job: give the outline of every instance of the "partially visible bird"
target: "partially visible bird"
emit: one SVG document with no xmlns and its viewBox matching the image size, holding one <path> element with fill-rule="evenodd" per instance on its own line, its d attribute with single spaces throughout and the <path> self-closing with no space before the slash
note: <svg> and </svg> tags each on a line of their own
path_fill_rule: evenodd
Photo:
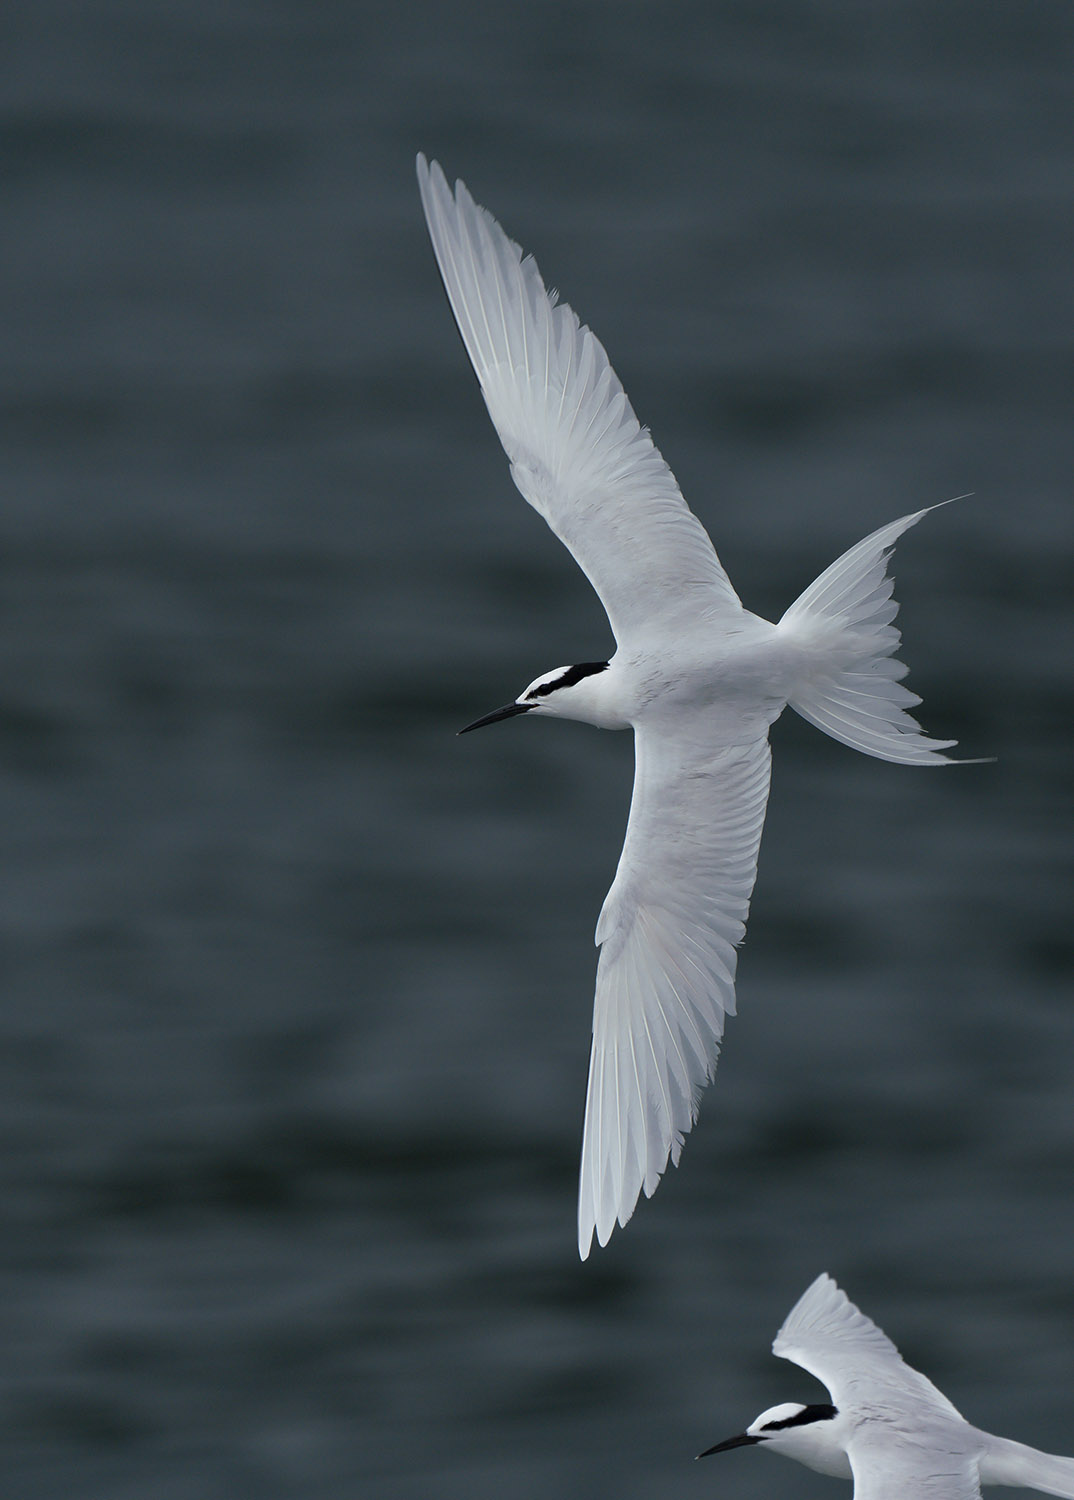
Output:
<svg viewBox="0 0 1074 1500">
<path fill-rule="evenodd" d="M 982 1485 L 1022 1486 L 1055 1496 L 1074 1497 L 1074 1458 L 1051 1455 L 973 1427 L 926 1377 L 906 1364 L 889 1338 L 851 1302 L 826 1273 L 816 1279 L 793 1308 L 772 1344 L 774 1354 L 799 1365 L 828 1387 L 831 1403 L 784 1403 L 762 1412 L 742 1434 L 715 1445 L 699 1458 L 753 1444 L 795 1459 L 817 1472 L 854 1480 L 854 1500 L 979 1500 Z"/>
<path fill-rule="evenodd" d="M 736 947 L 744 933 L 769 789 L 769 727 L 787 704 L 832 736 L 872 756 L 909 765 L 944 765 L 953 741 L 929 739 L 908 711 L 919 699 L 899 683 L 907 668 L 893 657 L 900 640 L 886 563 L 898 537 L 927 513 L 920 510 L 876 531 L 831 565 L 774 625 L 743 608 L 703 528 L 684 502 L 671 472 L 636 417 L 599 341 L 542 282 L 539 270 L 459 182 L 453 194 L 439 166 L 418 156 L 417 171 L 426 220 L 452 310 L 519 490 L 571 552 L 605 606 L 618 648 L 610 658 L 560 667 L 535 678 L 516 700 L 467 726 L 469 730 L 517 715 L 562 717 L 635 732 L 635 784 L 624 849 L 597 925 L 598 964 L 578 1206 L 578 1252 L 586 1259 L 594 1230 L 601 1245 L 632 1215 L 641 1190 L 650 1195 L 696 1119 L 699 1095 L 715 1069 L 725 1016 L 735 1011 Z"/>
</svg>

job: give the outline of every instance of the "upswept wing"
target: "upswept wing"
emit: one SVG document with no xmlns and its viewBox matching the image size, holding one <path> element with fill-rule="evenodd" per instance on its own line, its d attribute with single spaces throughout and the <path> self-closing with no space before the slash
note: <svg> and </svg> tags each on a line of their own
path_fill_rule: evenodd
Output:
<svg viewBox="0 0 1074 1500">
<path fill-rule="evenodd" d="M 637 418 L 599 340 L 555 294 L 547 292 L 536 265 L 458 182 L 454 196 L 438 164 L 418 155 L 417 172 L 427 224 L 451 307 L 519 490 L 571 552 L 601 598 L 618 643 L 660 622 L 672 630 L 676 621 L 737 615 L 742 607 L 702 526 L 687 506 L 666 463 Z"/>
<path fill-rule="evenodd" d="M 823 1273 L 812 1283 L 789 1314 L 771 1346 L 775 1354 L 799 1365 L 826 1385 L 836 1407 L 879 1406 L 890 1411 L 913 1411 L 921 1421 L 938 1416 L 963 1421 L 955 1406 L 922 1374 L 905 1363 L 893 1342 L 847 1298 L 831 1277 Z"/>
<path fill-rule="evenodd" d="M 650 1197 L 670 1158 L 677 1165 L 684 1137 L 696 1119 L 699 1094 L 715 1071 L 725 1015 L 734 1013 L 736 949 L 744 934 L 769 789 L 770 753 L 766 733 L 744 744 L 714 748 L 706 743 L 706 727 L 700 715 L 692 738 L 636 728 L 634 793 L 623 851 L 595 933 L 602 947 L 597 974 L 592 1047 L 583 1141 L 578 1223 L 580 1257 L 588 1256 L 594 1229 L 601 1245 L 631 1217 L 642 1189 Z"/>
</svg>

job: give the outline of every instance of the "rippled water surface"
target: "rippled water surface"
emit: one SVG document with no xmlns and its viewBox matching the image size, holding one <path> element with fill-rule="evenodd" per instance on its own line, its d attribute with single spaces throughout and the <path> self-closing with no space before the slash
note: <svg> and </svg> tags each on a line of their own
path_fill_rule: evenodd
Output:
<svg viewBox="0 0 1074 1500">
<path fill-rule="evenodd" d="M 1048 1448 L 1074 1450 L 1074 998 L 1071 991 L 1072 646 L 1074 11 L 1066 1 L 917 3 L 456 5 L 45 0 L 2 21 L 0 319 L 0 797 L 3 803 L 0 1471 L 19 1500 L 362 1500 L 834 1495 L 836 1483 L 748 1450 L 693 1467 L 690 1457 L 776 1401 L 823 1399 L 812 1379 L 767 1354 L 782 1315 L 819 1270 L 829 1269 L 974 1421 Z M 972 489 L 906 537 L 897 554 L 901 620 L 926 727 L 998 762 L 936 774 L 857 757 L 789 715 L 774 730 L 776 773 L 734 1023 L 683 1162 L 606 1251 L 576 1262 L 574 1203 L 594 964 L 591 930 L 617 859 L 630 791 L 631 742 L 574 725 L 518 722 L 461 742 L 453 732 L 554 664 L 604 655 L 608 627 L 582 576 L 514 491 L 440 292 L 412 177 L 418 148 L 464 177 L 599 334 L 749 607 L 771 617 L 850 542 L 897 515 Z"/>
</svg>

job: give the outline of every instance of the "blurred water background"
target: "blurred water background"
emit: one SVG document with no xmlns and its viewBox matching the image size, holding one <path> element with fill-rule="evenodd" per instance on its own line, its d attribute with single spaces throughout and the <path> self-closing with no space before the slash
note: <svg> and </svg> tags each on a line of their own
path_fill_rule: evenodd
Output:
<svg viewBox="0 0 1074 1500">
<path fill-rule="evenodd" d="M 0 1474 L 17 1500 L 375 1500 L 834 1495 L 835 1482 L 749 1451 L 693 1466 L 690 1457 L 780 1399 L 823 1399 L 814 1381 L 767 1354 L 779 1320 L 817 1272 L 828 1269 L 975 1422 L 1047 1448 L 1074 1451 L 1074 999 L 1071 994 L 1072 650 L 1074 11 L 1068 0 L 848 0 L 377 6 L 332 0 L 41 0 L 0 20 L 0 607 L 0 795 L 3 805 L 0 1037 Z M 869 761 L 785 715 L 754 908 L 723 1060 L 681 1164 L 606 1251 L 577 1263 L 573 1213 L 594 967 L 591 931 L 619 852 L 633 771 L 629 736 L 521 721 L 460 742 L 453 732 L 553 665 L 605 655 L 608 629 L 583 577 L 515 492 L 443 299 L 419 210 L 412 158 L 420 148 L 463 177 L 598 333 L 749 607 L 773 618 L 852 541 L 899 514 L 972 490 L 903 539 L 896 568 L 908 659 L 928 730 L 999 762 L 936 774 Z"/>
</svg>

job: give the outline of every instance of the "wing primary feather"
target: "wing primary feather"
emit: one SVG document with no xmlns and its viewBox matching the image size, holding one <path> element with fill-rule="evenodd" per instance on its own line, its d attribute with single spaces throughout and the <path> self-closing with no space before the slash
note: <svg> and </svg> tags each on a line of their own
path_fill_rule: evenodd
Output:
<svg viewBox="0 0 1074 1500">
<path fill-rule="evenodd" d="M 612 1149 L 609 1155 L 612 1171 L 612 1202 L 617 1205 L 622 1201 L 623 1181 L 624 1129 L 621 1106 L 621 1063 L 620 1058 L 621 1036 L 617 1034 L 613 1044 L 613 1060 L 612 1079 L 614 1088 L 615 1122 Z M 622 1022 L 621 1016 L 619 1022 L 621 1028 Z"/>
<path fill-rule="evenodd" d="M 485 231 L 484 238 L 486 246 L 491 252 L 493 259 L 498 263 L 500 274 L 494 278 L 495 289 L 503 332 L 503 339 L 509 363 L 513 369 L 517 367 L 516 355 L 512 342 L 512 328 L 504 298 L 504 289 L 516 283 L 519 267 L 512 256 L 510 266 L 504 254 L 504 242 L 497 237 L 491 234 L 487 224 L 482 225 Z M 521 368 L 526 371 L 528 367 L 523 352 Z"/>
<path fill-rule="evenodd" d="M 488 353 L 485 359 L 485 368 L 491 368 L 495 362 L 495 346 L 485 298 L 478 289 L 477 301 L 488 342 Z M 477 236 L 470 235 L 466 242 L 474 285 L 479 289 L 482 283 L 482 277 L 477 262 Z M 469 196 L 462 184 L 457 183 L 456 189 L 457 199 L 465 204 Z M 482 227 L 480 218 L 477 222 L 479 234 Z"/>
<path fill-rule="evenodd" d="M 684 1020 L 688 1022 L 696 1044 L 696 1049 L 691 1043 L 691 1049 L 699 1062 L 703 1065 L 707 1065 L 707 1051 L 704 1039 L 697 1025 L 692 1005 L 680 993 L 672 975 L 668 970 L 668 966 L 674 967 L 682 978 L 675 956 L 668 952 L 666 945 L 662 943 L 661 948 L 666 965 L 663 969 L 667 985 L 674 999 L 680 1007 Z M 647 916 L 641 917 L 646 926 L 650 926 Z"/>
<path fill-rule="evenodd" d="M 648 1016 L 643 1005 L 635 1007 L 640 1017 L 653 1066 L 653 1074 L 660 1091 L 661 1118 L 666 1123 L 665 1132 L 670 1139 L 674 1129 L 674 1120 L 665 1072 L 657 1052 Z M 659 1131 L 648 1132 L 645 1174 L 645 1190 L 650 1197 L 660 1176 L 660 1169 L 657 1165 L 654 1176 L 652 1142 L 659 1139 Z M 661 1005 L 660 1010 L 666 1028 L 666 1018 Z M 639 1088 L 641 1075 L 639 1069 Z"/>
<path fill-rule="evenodd" d="M 446 284 L 447 295 L 465 344 L 481 380 L 482 369 L 488 362 L 482 357 L 476 324 L 470 304 L 466 299 L 456 294 L 452 284 Z M 461 290 L 464 280 L 459 257 L 463 247 L 443 214 L 443 204 L 436 203 L 437 225 L 441 232 L 434 238 L 434 245 L 443 247 L 449 258 L 454 286 Z M 433 171 L 439 175 L 439 182 L 434 177 L 434 183 L 445 193 L 451 193 L 438 165 L 433 163 Z M 478 307 L 482 305 L 478 296 Z"/>
<path fill-rule="evenodd" d="M 657 975 L 653 973 L 651 961 L 647 965 L 649 971 L 650 989 L 659 1010 L 669 1044 L 669 1062 L 672 1058 L 677 1063 L 676 1078 L 681 1092 L 684 1098 L 689 1098 L 691 1091 L 689 1068 L 679 1035 L 669 1016 L 661 994 Z"/>
<path fill-rule="evenodd" d="M 641 1101 L 642 1107 L 631 1110 L 629 1139 L 633 1144 L 636 1171 L 632 1173 L 632 1179 L 636 1177 L 639 1191 L 644 1182 L 647 1174 L 648 1151 L 647 1102 L 637 1055 L 635 1035 L 632 1027 L 628 1033 L 630 1043 L 632 1072 L 635 1086 L 632 1091 L 628 1090 L 628 1096 L 632 1093 L 635 1100 Z"/>
</svg>

